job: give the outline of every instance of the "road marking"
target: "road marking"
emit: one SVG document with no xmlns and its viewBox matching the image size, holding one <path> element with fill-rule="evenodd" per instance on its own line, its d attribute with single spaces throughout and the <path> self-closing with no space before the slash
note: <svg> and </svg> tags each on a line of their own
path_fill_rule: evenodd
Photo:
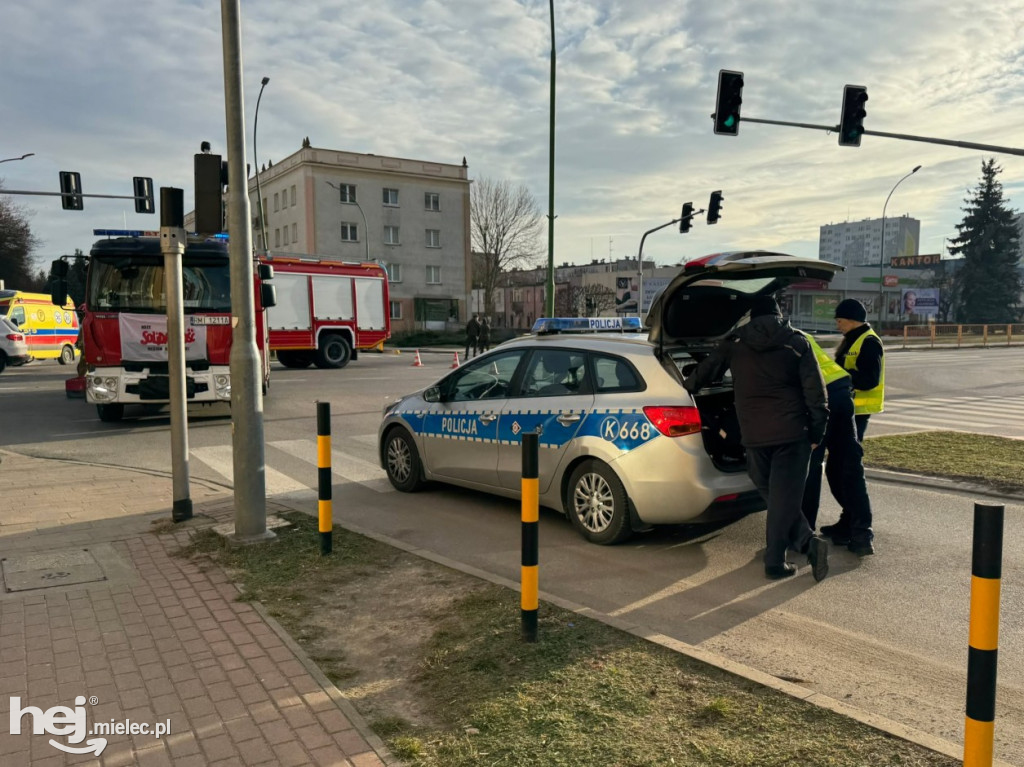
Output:
<svg viewBox="0 0 1024 767">
<path fill-rule="evenodd" d="M 224 478 L 233 485 L 233 449 L 231 445 L 216 445 L 218 446 L 191 448 L 190 454 L 205 464 Z M 287 475 L 269 466 L 265 466 L 265 474 L 266 494 L 274 495 L 312 490 L 311 486 L 298 482 Z"/>
<path fill-rule="evenodd" d="M 332 474 L 349 482 L 357 483 L 377 492 L 384 493 L 395 491 L 387 479 L 385 471 L 376 464 L 337 450 L 331 449 L 331 464 Z M 311 440 L 286 440 L 270 442 L 270 446 L 306 461 L 316 466 L 316 444 Z"/>
</svg>

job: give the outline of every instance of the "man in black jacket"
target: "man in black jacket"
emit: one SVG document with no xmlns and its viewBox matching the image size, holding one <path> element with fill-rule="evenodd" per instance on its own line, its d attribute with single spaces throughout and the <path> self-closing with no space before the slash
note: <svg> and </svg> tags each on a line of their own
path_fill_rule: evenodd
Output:
<svg viewBox="0 0 1024 767">
<path fill-rule="evenodd" d="M 779 579 L 794 575 L 797 569 L 785 560 L 787 548 L 807 555 L 816 581 L 820 581 L 828 572 L 828 549 L 826 541 L 814 533 L 800 509 L 811 451 L 823 438 L 828 417 L 825 386 L 819 366 L 805 337 L 783 319 L 777 302 L 770 295 L 753 299 L 749 322 L 730 335 L 690 374 L 683 386 L 695 393 L 712 381 L 719 380 L 727 368 L 731 370 L 734 386 L 735 406 L 750 477 L 767 503 L 765 570 L 768 579 Z"/>
</svg>

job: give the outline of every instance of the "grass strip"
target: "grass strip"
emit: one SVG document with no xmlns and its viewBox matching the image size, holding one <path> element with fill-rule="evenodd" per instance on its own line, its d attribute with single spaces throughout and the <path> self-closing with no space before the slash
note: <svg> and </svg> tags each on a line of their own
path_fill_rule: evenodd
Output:
<svg viewBox="0 0 1024 767">
<path fill-rule="evenodd" d="M 1024 441 L 995 436 L 947 431 L 934 431 L 871 437 L 864 441 L 865 466 L 954 479 L 982 484 L 1001 492 L 1024 491 Z"/>
<path fill-rule="evenodd" d="M 377 709 L 366 711 L 364 699 L 351 700 L 398 757 L 417 767 L 480 767 L 486 765 L 525 767 L 646 767 L 666 765 L 701 767 L 743 767 L 900 765 L 906 767 L 951 767 L 959 762 L 889 736 L 867 726 L 729 674 L 577 614 L 542 603 L 538 643 L 528 645 L 519 638 L 519 594 L 427 562 L 442 583 L 457 577 L 473 584 L 432 614 L 431 629 L 419 647 L 412 673 L 399 681 L 427 715 L 418 721 Z M 327 610 L 335 609 L 337 622 L 359 620 L 345 594 L 367 587 L 384 573 L 394 583 L 406 565 L 421 579 L 424 560 L 336 527 L 333 556 L 319 556 L 316 519 L 296 513 L 284 515 L 294 524 L 269 545 L 232 547 L 210 530 L 199 530 L 181 554 L 223 565 L 243 587 L 245 599 L 260 601 L 333 678 L 356 676 L 360 670 L 348 668 L 344 647 L 325 653 L 321 627 L 332 623 Z M 359 684 L 371 687 L 375 680 L 362 678 Z"/>
</svg>

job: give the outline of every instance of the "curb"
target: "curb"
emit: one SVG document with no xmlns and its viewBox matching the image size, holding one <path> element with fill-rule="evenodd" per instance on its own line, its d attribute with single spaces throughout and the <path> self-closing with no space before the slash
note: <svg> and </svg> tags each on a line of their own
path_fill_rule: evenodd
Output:
<svg viewBox="0 0 1024 767">
<path fill-rule="evenodd" d="M 795 698 L 852 719 L 889 735 L 959 761 L 963 758 L 963 746 L 880 715 L 865 711 L 800 685 L 786 681 L 762 671 L 659 633 L 641 624 L 631 623 L 540 590 L 540 598 L 555 606 L 597 621 L 734 675 Z M 520 583 L 473 567 L 430 551 L 352 524 L 335 522 L 337 526 L 451 569 L 517 592 L 521 590 Z M 311 510 L 286 502 L 282 504 L 295 511 L 309 515 Z M 993 767 L 1015 767 L 1009 763 L 997 759 L 992 762 Z"/>
<path fill-rule="evenodd" d="M 869 479 L 889 483 L 963 494 L 978 495 L 1011 503 L 1024 503 L 1024 492 L 1002 491 L 985 485 L 941 477 L 891 471 L 889 470 L 865 467 L 865 476 Z"/>
</svg>

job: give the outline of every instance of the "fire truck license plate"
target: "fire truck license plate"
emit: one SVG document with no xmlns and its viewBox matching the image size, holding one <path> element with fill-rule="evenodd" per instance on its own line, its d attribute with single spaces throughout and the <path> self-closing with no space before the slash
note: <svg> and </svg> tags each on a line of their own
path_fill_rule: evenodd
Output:
<svg viewBox="0 0 1024 767">
<path fill-rule="evenodd" d="M 194 316 L 190 319 L 193 325 L 226 325 L 230 324 L 230 317 L 226 316 Z"/>
</svg>

